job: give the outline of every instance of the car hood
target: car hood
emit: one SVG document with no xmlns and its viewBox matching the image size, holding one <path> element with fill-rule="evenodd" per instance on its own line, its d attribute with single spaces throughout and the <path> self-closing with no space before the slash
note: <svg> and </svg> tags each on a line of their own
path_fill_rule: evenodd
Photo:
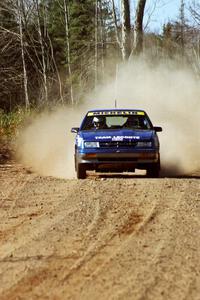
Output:
<svg viewBox="0 0 200 300">
<path fill-rule="evenodd" d="M 128 129 L 114 130 L 110 130 L 106 129 L 108 130 L 100 130 L 92 131 L 90 130 L 86 131 L 81 131 L 79 132 L 79 136 L 83 138 L 86 141 L 110 141 L 135 140 L 150 140 L 155 132 L 152 130 L 134 130 Z"/>
</svg>

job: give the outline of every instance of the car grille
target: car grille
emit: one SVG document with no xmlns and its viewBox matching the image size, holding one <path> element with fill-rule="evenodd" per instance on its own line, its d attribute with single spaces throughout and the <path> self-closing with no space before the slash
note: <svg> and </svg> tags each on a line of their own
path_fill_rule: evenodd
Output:
<svg viewBox="0 0 200 300">
<path fill-rule="evenodd" d="M 136 141 L 111 141 L 105 142 L 107 141 L 101 141 L 100 143 L 99 141 L 100 148 L 125 148 L 134 147 L 138 144 L 137 143 Z"/>
</svg>

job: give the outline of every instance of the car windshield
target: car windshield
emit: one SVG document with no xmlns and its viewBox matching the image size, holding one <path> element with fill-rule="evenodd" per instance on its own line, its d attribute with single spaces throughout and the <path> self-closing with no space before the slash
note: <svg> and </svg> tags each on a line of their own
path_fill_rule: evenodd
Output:
<svg viewBox="0 0 200 300">
<path fill-rule="evenodd" d="M 114 116 L 108 115 L 102 115 L 100 116 L 87 116 L 84 121 L 82 125 L 81 130 L 108 129 L 132 129 L 137 130 L 135 129 L 141 130 L 150 129 L 153 127 L 152 126 L 149 120 L 146 115 L 131 115 L 127 116 L 123 115 L 112 115 Z"/>
</svg>

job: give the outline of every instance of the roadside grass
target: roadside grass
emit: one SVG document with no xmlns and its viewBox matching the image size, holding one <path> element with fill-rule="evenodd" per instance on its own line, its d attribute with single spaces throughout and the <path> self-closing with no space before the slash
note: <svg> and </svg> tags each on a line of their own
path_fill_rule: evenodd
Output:
<svg viewBox="0 0 200 300">
<path fill-rule="evenodd" d="M 25 111 L 27 110 L 23 109 L 20 108 L 15 111 L 7 113 L 6 113 L 1 110 L 0 111 L 0 142 L 3 142 L 10 141 L 14 138 L 15 138 L 17 134 L 20 127 L 28 116 L 30 116 L 30 111 Z"/>
</svg>

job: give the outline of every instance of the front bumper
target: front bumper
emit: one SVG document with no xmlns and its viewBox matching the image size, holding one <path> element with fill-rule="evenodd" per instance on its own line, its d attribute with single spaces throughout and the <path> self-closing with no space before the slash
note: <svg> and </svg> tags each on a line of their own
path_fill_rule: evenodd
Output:
<svg viewBox="0 0 200 300">
<path fill-rule="evenodd" d="M 159 151 L 142 151 L 144 152 L 126 153 L 116 153 L 118 152 L 112 153 L 75 153 L 75 164 L 84 164 L 87 170 L 92 170 L 127 170 L 127 171 L 136 169 L 146 169 L 150 165 L 155 164 L 159 164 Z"/>
</svg>

